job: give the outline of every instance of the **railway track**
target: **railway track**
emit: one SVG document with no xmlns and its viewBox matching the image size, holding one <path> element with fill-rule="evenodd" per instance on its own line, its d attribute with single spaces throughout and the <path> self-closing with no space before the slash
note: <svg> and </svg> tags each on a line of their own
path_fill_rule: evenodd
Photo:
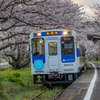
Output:
<svg viewBox="0 0 100 100">
<path fill-rule="evenodd" d="M 40 97 L 42 94 L 46 92 L 46 90 L 43 91 L 37 95 L 30 99 L 31 100 L 33 100 Z"/>
<path fill-rule="evenodd" d="M 38 100 L 42 100 L 43 98 L 43 96 L 42 95 L 50 90 L 52 90 L 56 87 L 62 87 L 62 89 L 60 93 L 59 93 L 55 96 L 49 98 L 48 100 L 56 100 L 64 91 L 70 84 L 66 84 L 66 85 L 61 84 L 57 85 L 58 84 L 50 86 L 46 85 L 43 85 L 34 89 L 34 90 L 41 89 L 42 92 L 41 92 L 30 99 L 31 100 L 36 100 L 34 99 Z M 80 73 L 79 77 L 81 75 Z M 45 100 L 45 99 L 44 98 L 44 100 Z"/>
<path fill-rule="evenodd" d="M 56 94 L 58 95 L 51 100 L 56 100 L 64 91 L 66 89 L 64 89 L 58 94 Z"/>
<path fill-rule="evenodd" d="M 34 99 L 38 100 L 42 100 L 43 98 L 42 94 L 43 96 L 43 94 L 52 90 L 56 87 L 57 87 L 56 85 L 55 87 L 55 85 L 51 87 L 47 87 L 43 85 L 39 87 L 34 89 L 35 90 L 42 88 L 43 88 L 45 89 L 41 91 L 43 92 L 41 92 L 30 99 L 31 100 L 36 100 Z M 62 85 L 59 86 L 58 84 L 58 88 L 59 87 L 63 87 L 63 89 L 62 89 L 60 93 L 59 93 L 55 96 L 52 97 L 52 96 L 47 100 L 55 100 L 64 92 L 65 88 L 65 87 L 62 86 L 64 85 L 60 86 Z"/>
<path fill-rule="evenodd" d="M 44 87 L 43 85 L 34 89 L 33 90 L 33 91 Z"/>
<path fill-rule="evenodd" d="M 40 97 L 40 96 L 46 92 L 46 90 L 43 91 L 32 98 L 29 100 L 33 100 Z M 55 100 L 63 93 L 65 89 L 63 89 L 60 93 L 55 96 L 52 100 Z"/>
</svg>

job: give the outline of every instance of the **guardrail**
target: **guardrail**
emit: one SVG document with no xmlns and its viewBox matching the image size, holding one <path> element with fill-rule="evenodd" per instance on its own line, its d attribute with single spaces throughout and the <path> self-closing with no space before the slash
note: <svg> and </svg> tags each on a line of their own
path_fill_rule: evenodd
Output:
<svg viewBox="0 0 100 100">
<path fill-rule="evenodd" d="M 6 68 L 11 67 L 11 64 L 10 66 L 8 62 L 5 63 L 0 63 L 0 68 Z"/>
</svg>

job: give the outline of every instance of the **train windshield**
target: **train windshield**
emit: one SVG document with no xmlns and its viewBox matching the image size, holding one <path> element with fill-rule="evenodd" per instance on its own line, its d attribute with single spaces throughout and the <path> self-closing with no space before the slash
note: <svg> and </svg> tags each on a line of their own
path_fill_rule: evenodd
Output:
<svg viewBox="0 0 100 100">
<path fill-rule="evenodd" d="M 44 55 L 44 39 L 42 38 L 34 38 L 36 39 L 32 39 L 32 43 L 33 53 L 34 56 L 43 55 Z"/>
<path fill-rule="evenodd" d="M 63 54 L 74 54 L 74 41 L 73 37 L 62 37 L 61 40 L 62 53 Z"/>
</svg>

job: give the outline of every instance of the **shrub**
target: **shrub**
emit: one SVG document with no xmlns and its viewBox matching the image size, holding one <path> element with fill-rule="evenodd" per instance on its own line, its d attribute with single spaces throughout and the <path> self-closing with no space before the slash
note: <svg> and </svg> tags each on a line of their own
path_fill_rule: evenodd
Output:
<svg viewBox="0 0 100 100">
<path fill-rule="evenodd" d="M 9 76 L 9 81 L 12 82 L 16 82 L 23 86 L 24 86 L 24 82 L 20 76 L 20 74 L 19 73 L 15 73 Z"/>
<path fill-rule="evenodd" d="M 20 74 L 16 72 L 16 73 L 13 74 L 13 76 L 18 77 L 20 77 Z"/>
<path fill-rule="evenodd" d="M 4 68 L 0 68 L 0 71 L 4 71 L 6 69 Z"/>
<path fill-rule="evenodd" d="M 100 56 L 98 56 L 98 61 L 100 61 Z"/>
<path fill-rule="evenodd" d="M 12 69 L 12 67 L 8 67 L 10 68 L 0 68 L 0 71 L 6 71 L 4 70 L 11 71 Z"/>
</svg>

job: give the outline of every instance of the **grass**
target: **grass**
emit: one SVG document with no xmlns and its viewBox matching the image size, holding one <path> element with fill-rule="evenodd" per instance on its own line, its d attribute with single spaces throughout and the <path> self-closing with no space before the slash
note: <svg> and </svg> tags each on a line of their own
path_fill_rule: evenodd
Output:
<svg viewBox="0 0 100 100">
<path fill-rule="evenodd" d="M 72 100 L 72 99 L 75 95 L 74 94 L 67 100 Z"/>
<path fill-rule="evenodd" d="M 29 67 L 27 68 L 26 68 L 18 70 L 12 70 L 12 68 L 6 68 L 5 70 L 1 71 L 0 70 L 0 75 L 3 79 L 1 83 L 3 87 L 3 90 L 4 94 L 3 94 L 7 99 L 8 100 L 14 99 L 15 100 L 27 100 L 31 98 L 31 97 L 36 95 L 37 94 L 41 92 L 41 90 L 37 90 L 33 91 L 34 89 L 42 85 L 40 84 L 37 85 L 33 84 L 33 76 L 31 74 L 31 68 Z M 20 73 L 20 76 L 23 81 L 24 81 L 25 85 L 23 86 L 16 82 L 10 82 L 9 80 L 9 76 L 10 76 L 15 73 Z M 28 81 L 29 83 L 26 82 Z M 1 97 L 0 99 L 1 100 Z"/>
<path fill-rule="evenodd" d="M 0 61 L 0 63 L 6 63 L 4 61 Z"/>
<path fill-rule="evenodd" d="M 56 97 L 56 95 L 60 93 L 62 89 L 62 87 L 56 87 L 53 89 L 47 89 L 45 93 L 40 96 L 41 97 L 34 99 L 37 100 L 51 100 Z"/>
<path fill-rule="evenodd" d="M 4 63 L 7 62 L 5 59 L 0 58 L 0 63 Z"/>
<path fill-rule="evenodd" d="M 86 70 L 88 68 L 85 66 L 83 72 L 82 70 L 83 74 Z"/>
<path fill-rule="evenodd" d="M 100 61 L 95 61 L 91 60 L 90 62 L 95 63 L 100 63 Z"/>
<path fill-rule="evenodd" d="M 3 90 L 2 89 L 3 93 L 2 91 L 4 97 L 7 97 L 5 98 L 2 99 L 0 95 L 0 100 L 28 100 L 32 98 L 46 89 L 45 85 L 43 88 L 40 88 L 35 90 L 33 89 L 37 88 L 41 86 L 41 84 L 34 84 L 33 81 L 33 76 L 31 74 L 31 68 L 29 67 L 26 68 L 18 70 L 14 70 L 11 68 L 7 68 L 2 71 L 1 69 L 0 74 L 0 78 L 1 76 L 3 80 L 1 81 L 0 82 L 2 84 Z M 63 87 L 61 86 L 55 86 L 52 90 L 52 88 L 46 90 L 46 92 L 37 99 L 35 100 L 51 100 L 59 93 L 60 93 Z M 23 82 L 24 80 L 24 86 L 22 85 L 17 82 L 13 82 L 9 81 L 9 77 L 13 75 L 15 75 L 15 73 L 19 73 L 20 74 L 20 78 L 21 78 Z"/>
<path fill-rule="evenodd" d="M 90 74 L 90 69 L 88 70 L 89 72 Z"/>
<path fill-rule="evenodd" d="M 77 94 L 78 95 L 80 95 L 82 89 L 81 88 Z"/>
<path fill-rule="evenodd" d="M 62 89 L 62 87 L 56 87 L 52 90 L 53 89 L 49 89 L 39 98 L 35 100 L 51 100 L 55 97 L 56 97 L 56 95 L 60 93 Z M 42 99 L 40 99 L 40 98 L 41 98 Z"/>
</svg>

